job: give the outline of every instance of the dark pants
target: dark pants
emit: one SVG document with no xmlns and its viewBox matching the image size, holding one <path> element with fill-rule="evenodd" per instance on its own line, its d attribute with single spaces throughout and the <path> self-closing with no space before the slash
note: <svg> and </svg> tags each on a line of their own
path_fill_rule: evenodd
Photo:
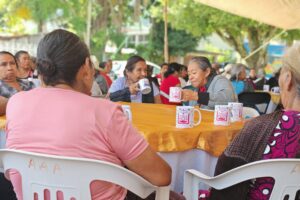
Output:
<svg viewBox="0 0 300 200">
<path fill-rule="evenodd" d="M 0 173 L 0 199 L 3 200 L 17 200 L 15 193 L 13 189 L 13 187 L 10 181 L 9 181 L 5 178 L 3 173 Z"/>
<path fill-rule="evenodd" d="M 170 196 L 169 200 L 185 200 L 185 197 L 184 196 L 172 191 L 170 191 Z M 129 191 L 127 191 L 127 196 L 126 194 L 125 200 L 143 200 L 142 198 L 141 198 L 133 193 Z M 155 193 L 150 194 L 146 199 L 143 199 L 145 200 L 155 200 Z"/>
</svg>

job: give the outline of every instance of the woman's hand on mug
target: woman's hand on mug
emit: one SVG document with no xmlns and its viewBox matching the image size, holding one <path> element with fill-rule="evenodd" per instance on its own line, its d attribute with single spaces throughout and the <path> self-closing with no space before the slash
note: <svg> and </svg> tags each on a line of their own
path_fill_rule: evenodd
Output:
<svg viewBox="0 0 300 200">
<path fill-rule="evenodd" d="M 198 99 L 198 93 L 194 91 L 187 89 L 183 89 L 182 92 L 182 101 L 190 101 L 192 100 L 197 101 Z"/>
<path fill-rule="evenodd" d="M 139 89 L 138 82 L 134 83 L 129 86 L 129 89 L 130 93 L 134 95 L 135 94 L 139 91 Z"/>
</svg>

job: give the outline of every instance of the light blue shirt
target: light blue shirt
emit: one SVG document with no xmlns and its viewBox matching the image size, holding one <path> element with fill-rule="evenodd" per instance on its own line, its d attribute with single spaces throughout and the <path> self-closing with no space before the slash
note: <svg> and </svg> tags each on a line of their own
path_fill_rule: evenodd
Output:
<svg viewBox="0 0 300 200">
<path fill-rule="evenodd" d="M 239 94 L 243 92 L 245 87 L 245 85 L 244 81 L 231 81 L 236 94 L 238 95 Z"/>
<path fill-rule="evenodd" d="M 114 81 L 109 89 L 109 93 L 112 93 L 123 89 L 129 86 L 126 83 L 126 78 L 124 77 L 120 77 Z M 131 100 L 131 102 L 142 103 L 142 93 L 140 91 L 136 93 L 138 94 L 132 95 L 130 96 Z M 159 95 L 159 91 L 155 84 L 152 83 L 153 93 L 154 97 L 155 96 Z"/>
</svg>

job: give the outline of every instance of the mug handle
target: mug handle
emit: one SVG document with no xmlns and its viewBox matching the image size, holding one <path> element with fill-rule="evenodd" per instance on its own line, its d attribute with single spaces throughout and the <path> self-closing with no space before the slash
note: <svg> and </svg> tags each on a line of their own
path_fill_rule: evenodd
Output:
<svg viewBox="0 0 300 200">
<path fill-rule="evenodd" d="M 194 108 L 194 113 L 197 112 L 198 112 L 199 116 L 199 118 L 197 122 L 193 124 L 195 125 L 193 126 L 196 126 L 200 124 L 202 119 L 201 113 L 199 109 Z"/>
<path fill-rule="evenodd" d="M 128 120 L 131 121 L 132 117 L 131 111 L 126 109 L 124 111 L 126 115 Z"/>
</svg>

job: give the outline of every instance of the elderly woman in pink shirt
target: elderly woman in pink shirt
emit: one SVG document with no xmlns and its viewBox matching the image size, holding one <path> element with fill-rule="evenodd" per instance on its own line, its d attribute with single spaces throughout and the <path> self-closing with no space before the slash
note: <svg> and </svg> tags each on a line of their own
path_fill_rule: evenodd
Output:
<svg viewBox="0 0 300 200">
<path fill-rule="evenodd" d="M 46 35 L 40 42 L 37 50 L 38 70 L 46 87 L 34 89 L 28 92 L 20 92 L 9 100 L 7 108 L 7 148 L 34 152 L 65 156 L 81 157 L 108 161 L 121 166 L 125 166 L 130 170 L 140 175 L 153 184 L 160 186 L 169 185 L 171 178 L 171 170 L 167 163 L 158 156 L 144 139 L 126 119 L 119 105 L 109 101 L 90 97 L 90 90 L 92 86 L 94 74 L 94 69 L 91 64 L 89 51 L 86 45 L 73 33 L 63 30 L 56 30 Z M 92 200 L 109 199 L 125 199 L 127 194 L 126 189 L 112 183 L 97 181 L 92 181 L 91 186 Z M 15 172 L 11 172 L 10 177 L 19 200 L 22 200 L 22 192 L 20 176 Z"/>
</svg>

